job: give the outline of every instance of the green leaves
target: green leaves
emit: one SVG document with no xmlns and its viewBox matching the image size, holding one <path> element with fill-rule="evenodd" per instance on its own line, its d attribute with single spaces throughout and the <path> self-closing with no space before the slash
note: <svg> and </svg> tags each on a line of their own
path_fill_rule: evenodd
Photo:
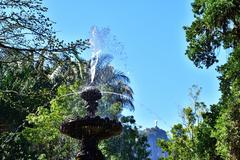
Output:
<svg viewBox="0 0 240 160">
<path fill-rule="evenodd" d="M 35 114 L 29 114 L 26 118 L 26 119 L 30 125 L 32 125 L 35 127 L 28 127 L 24 129 L 22 133 L 26 138 L 27 139 L 32 142 L 35 143 L 43 144 L 48 143 L 55 140 L 60 137 L 59 127 L 65 116 L 64 115 L 64 109 L 54 105 L 52 106 L 51 107 L 51 111 L 48 110 L 48 109 L 41 107 L 38 108 L 36 116 Z"/>
<path fill-rule="evenodd" d="M 195 18 L 190 27 L 184 27 L 186 33 L 186 37 L 188 44 L 187 48 L 186 53 L 190 60 L 193 61 L 196 66 L 201 68 L 204 66 L 208 68 L 209 67 L 218 61 L 216 55 L 216 49 L 220 48 L 222 45 L 225 49 L 230 48 L 235 48 L 240 41 L 239 36 L 239 21 L 237 17 L 239 17 L 239 10 L 240 8 L 238 0 L 209 0 L 205 1 L 199 0 L 195 0 L 192 5 Z"/>
<path fill-rule="evenodd" d="M 206 106 L 203 102 L 199 102 L 199 97 L 201 89 L 194 85 L 190 91 L 190 95 L 192 99 L 192 105 L 183 108 L 182 114 L 182 118 L 183 122 L 174 125 L 171 130 L 170 138 L 168 141 L 162 140 L 158 140 L 158 144 L 163 150 L 168 152 L 169 157 L 165 158 L 171 160 L 175 159 L 186 160 L 184 159 L 191 160 L 206 160 L 215 159 L 222 160 L 216 152 L 216 144 L 217 140 L 212 135 L 218 114 L 219 114 L 219 106 L 213 105 L 209 112 L 206 108 Z"/>
<path fill-rule="evenodd" d="M 144 159 L 145 160 L 149 160 L 148 156 L 150 153 L 146 150 L 149 146 L 147 142 L 147 138 L 144 134 L 140 133 L 139 128 L 136 126 L 134 117 L 132 116 L 128 116 L 126 117 L 124 116 L 120 118 L 123 125 L 123 130 L 122 134 L 116 137 L 112 137 L 111 139 L 106 140 L 99 145 L 99 146 L 107 159 L 116 160 L 140 160 Z"/>
<path fill-rule="evenodd" d="M 207 68 L 217 62 L 216 49 L 222 50 L 229 49 L 231 52 L 225 64 L 216 68 L 221 75 L 219 76 L 220 84 L 220 91 L 223 92 L 218 105 L 212 106 L 212 111 L 204 114 L 204 125 L 200 125 L 199 137 L 202 134 L 209 138 L 209 141 L 217 145 L 215 146 L 209 145 L 213 148 L 217 150 L 217 155 L 208 150 L 212 157 L 216 157 L 220 158 L 219 155 L 225 159 L 240 159 L 240 136 L 239 138 L 240 132 L 239 108 L 240 102 L 240 80 L 239 76 L 240 70 L 240 65 L 239 61 L 240 57 L 239 51 L 240 45 L 240 4 L 239 0 L 195 0 L 192 5 L 195 19 L 192 23 L 190 27 L 185 27 L 186 35 L 188 46 L 186 53 L 189 58 L 196 66 L 201 68 L 205 66 Z"/>
</svg>

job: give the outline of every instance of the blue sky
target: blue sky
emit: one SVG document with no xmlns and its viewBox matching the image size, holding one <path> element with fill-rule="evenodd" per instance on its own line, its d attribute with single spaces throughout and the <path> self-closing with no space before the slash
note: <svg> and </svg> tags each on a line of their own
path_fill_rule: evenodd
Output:
<svg viewBox="0 0 240 160">
<path fill-rule="evenodd" d="M 123 60 L 116 60 L 117 66 L 127 74 L 131 80 L 131 85 L 135 93 L 134 98 L 135 112 L 131 113 L 126 111 L 125 114 L 133 114 L 137 121 L 137 123 L 145 128 L 154 126 L 154 121 L 158 119 L 158 126 L 163 129 L 169 130 L 172 125 L 180 121 L 179 113 L 184 106 L 192 104 L 188 95 L 190 87 L 195 84 L 203 88 L 200 99 L 208 104 L 216 103 L 220 95 L 218 91 L 219 85 L 217 78 L 218 74 L 213 67 L 209 69 L 197 69 L 185 55 L 186 44 L 184 31 L 182 27 L 191 23 L 193 19 L 190 0 L 168 0 L 163 1 L 157 0 L 102 0 L 84 0 L 86 1 L 73 0 L 69 1 L 57 0 L 44 1 L 45 6 L 49 8 L 48 15 L 56 23 L 55 27 L 60 38 L 69 41 L 81 38 L 89 38 L 89 34 L 90 28 L 94 25 L 100 27 L 107 27 L 111 29 L 111 34 L 116 36 L 118 41 L 122 42 L 126 56 Z"/>
</svg>

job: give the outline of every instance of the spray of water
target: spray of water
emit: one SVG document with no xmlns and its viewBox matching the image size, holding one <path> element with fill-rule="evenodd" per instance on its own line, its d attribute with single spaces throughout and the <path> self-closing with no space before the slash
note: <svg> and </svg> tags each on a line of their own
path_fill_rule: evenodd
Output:
<svg viewBox="0 0 240 160">
<path fill-rule="evenodd" d="M 117 95 L 127 99 L 129 99 L 129 97 L 123 94 L 118 93 L 114 92 L 104 91 L 100 92 L 103 94 L 108 94 Z"/>
<path fill-rule="evenodd" d="M 129 99 L 129 97 L 123 94 L 118 93 L 114 92 L 106 91 L 101 91 L 102 94 L 108 94 L 120 96 L 124 98 Z M 65 94 L 61 96 L 56 98 L 55 100 L 56 100 L 66 97 L 75 95 L 79 95 L 83 92 L 81 91 L 77 91 L 79 92 L 73 92 L 66 94 Z"/>
<path fill-rule="evenodd" d="M 90 83 L 93 83 L 94 80 L 96 80 L 96 69 L 100 60 L 99 61 L 99 57 L 102 55 L 109 54 L 116 56 L 119 55 L 119 56 L 124 54 L 123 49 L 124 51 L 124 48 L 122 44 L 116 40 L 116 37 L 110 34 L 110 29 L 108 28 L 101 28 L 94 26 L 91 28 L 90 35 L 90 46 L 92 54 L 90 62 Z"/>
<path fill-rule="evenodd" d="M 101 34 L 99 34 L 99 32 L 96 27 L 95 25 L 94 27 L 92 27 L 90 38 L 90 42 L 92 51 L 92 55 L 90 63 L 90 75 L 91 79 L 90 83 L 93 83 L 96 71 L 96 67 L 98 63 L 99 56 L 101 52 L 102 45 L 102 41 L 101 37 L 102 38 Z"/>
<path fill-rule="evenodd" d="M 99 51 L 93 52 L 92 58 L 90 64 L 90 71 L 91 79 L 91 83 L 93 83 L 96 71 L 96 67 L 98 62 L 99 56 L 99 55 L 101 52 L 101 50 L 97 50 Z"/>
</svg>

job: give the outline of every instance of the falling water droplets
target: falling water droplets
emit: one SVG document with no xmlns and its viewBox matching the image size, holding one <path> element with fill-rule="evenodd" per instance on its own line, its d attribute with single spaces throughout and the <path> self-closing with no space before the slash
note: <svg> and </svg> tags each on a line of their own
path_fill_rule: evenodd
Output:
<svg viewBox="0 0 240 160">
<path fill-rule="evenodd" d="M 121 60 L 123 60 L 123 58 L 125 55 L 124 48 L 122 44 L 118 41 L 117 42 L 116 36 L 111 35 L 110 33 L 110 29 L 108 28 L 101 28 L 94 26 L 91 28 L 90 35 L 90 46 L 92 55 L 90 61 L 90 84 L 95 84 L 95 80 L 97 75 L 99 74 L 95 73 L 98 71 L 97 66 L 98 68 L 98 63 L 101 63 L 99 59 L 100 59 L 101 56 L 106 55 L 110 55 L 110 57 L 114 57 L 115 60 L 116 57 Z M 101 79 L 101 77 L 97 77 L 97 79 Z"/>
</svg>

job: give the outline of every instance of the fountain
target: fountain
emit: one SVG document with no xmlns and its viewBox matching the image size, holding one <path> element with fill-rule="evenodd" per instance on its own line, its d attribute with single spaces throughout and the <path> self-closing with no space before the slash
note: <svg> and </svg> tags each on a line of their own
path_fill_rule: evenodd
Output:
<svg viewBox="0 0 240 160">
<path fill-rule="evenodd" d="M 122 131 L 122 127 L 121 123 L 116 121 L 117 120 L 111 120 L 108 118 L 102 118 L 98 116 L 95 115 L 95 114 L 97 110 L 98 102 L 97 102 L 102 96 L 101 92 L 96 87 L 90 86 L 84 89 L 81 93 L 81 98 L 83 98 L 87 103 L 86 107 L 87 113 L 86 117 L 81 118 L 77 118 L 63 122 L 60 129 L 61 132 L 73 138 L 80 140 L 80 150 L 77 155 L 76 158 L 78 160 L 103 160 L 105 159 L 103 155 L 99 149 L 98 148 L 98 143 L 100 140 L 107 139 L 113 136 L 119 135 Z"/>
<path fill-rule="evenodd" d="M 116 120 L 110 120 L 108 117 L 104 118 L 95 115 L 98 105 L 98 100 L 100 100 L 103 94 L 111 94 L 122 95 L 117 93 L 111 92 L 100 92 L 100 90 L 93 86 L 96 76 L 95 74 L 97 65 L 99 60 L 99 54 L 107 50 L 109 29 L 104 28 L 99 30 L 96 26 L 92 28 L 90 42 L 92 50 L 92 57 L 90 61 L 90 86 L 86 87 L 80 92 L 80 96 L 87 102 L 86 106 L 87 115 L 82 118 L 76 118 L 63 122 L 59 130 L 64 134 L 65 134 L 80 141 L 80 150 L 75 158 L 78 160 L 105 160 L 104 156 L 98 148 L 98 144 L 101 140 L 110 138 L 110 137 L 118 135 L 122 132 L 122 127 L 121 123 Z M 74 95 L 76 93 L 71 93 L 64 96 Z"/>
</svg>

